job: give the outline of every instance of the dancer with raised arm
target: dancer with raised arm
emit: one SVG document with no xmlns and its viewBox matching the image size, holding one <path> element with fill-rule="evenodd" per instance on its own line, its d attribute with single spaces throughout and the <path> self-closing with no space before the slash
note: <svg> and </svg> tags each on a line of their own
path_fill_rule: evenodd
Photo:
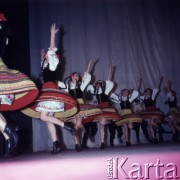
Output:
<svg viewBox="0 0 180 180">
<path fill-rule="evenodd" d="M 140 114 L 142 118 L 146 121 L 147 121 L 148 125 L 149 126 L 152 138 L 152 142 L 156 144 L 158 143 L 158 141 L 156 137 L 156 134 L 155 129 L 158 128 L 164 118 L 164 116 L 163 112 L 157 109 L 156 106 L 156 100 L 158 93 L 159 95 L 161 85 L 164 78 L 165 77 L 161 77 L 156 88 L 152 89 L 150 88 L 146 88 L 143 95 L 140 96 L 140 99 L 142 99 L 145 105 L 145 111 L 141 112 Z"/>
<path fill-rule="evenodd" d="M 97 107 L 101 109 L 102 111 L 102 113 L 97 115 L 92 116 L 85 119 L 84 119 L 83 123 L 85 123 L 93 121 L 99 122 L 100 133 L 101 143 L 100 149 L 104 149 L 105 147 L 105 126 L 111 122 L 111 120 L 115 120 L 120 119 L 120 116 L 116 113 L 116 109 L 109 104 L 109 96 L 114 86 L 114 84 L 112 80 L 112 78 L 114 71 L 115 66 L 110 66 L 108 77 L 108 80 L 104 81 L 105 80 L 99 80 L 95 83 L 94 87 L 93 85 L 89 85 L 87 88 L 87 92 L 88 91 L 93 95 L 95 95 L 97 104 Z"/>
<path fill-rule="evenodd" d="M 79 108 L 79 112 L 75 115 L 73 117 L 67 118 L 66 117 L 66 121 L 71 121 L 74 125 L 74 136 L 75 148 L 78 152 L 82 150 L 81 143 L 80 144 L 81 138 L 79 130 L 81 130 L 82 134 L 82 138 L 85 132 L 85 131 L 84 127 L 82 123 L 83 119 L 90 116 L 101 113 L 101 110 L 94 105 L 87 103 L 85 103 L 83 96 L 85 89 L 90 82 L 91 80 L 91 74 L 90 74 L 93 67 L 97 60 L 95 59 L 93 59 L 89 62 L 87 70 L 84 73 L 83 77 L 80 76 L 79 73 L 75 72 L 71 73 L 67 78 L 65 78 L 64 82 L 58 81 L 58 86 L 62 89 L 70 94 L 78 103 Z"/>
<path fill-rule="evenodd" d="M 167 82 L 167 84 L 165 88 L 166 94 L 165 99 L 166 97 L 166 102 L 164 103 L 168 104 L 169 108 L 169 111 L 166 117 L 166 121 L 167 120 L 170 127 L 172 131 L 173 136 L 172 137 L 172 141 L 176 142 L 178 140 L 178 136 L 180 131 L 180 110 L 177 104 L 177 97 L 176 93 L 172 88 L 172 83 L 169 79 Z"/>
<path fill-rule="evenodd" d="M 111 96 L 111 100 L 119 101 L 121 109 L 120 108 L 120 112 L 119 112 L 122 118 L 121 120 L 115 122 L 115 124 L 118 126 L 122 126 L 123 124 L 125 136 L 126 146 L 130 146 L 131 145 L 131 141 L 130 136 L 131 138 L 130 131 L 133 128 L 134 122 L 139 123 L 143 122 L 142 121 L 142 120 L 138 114 L 132 112 L 131 108 L 131 104 L 139 95 L 139 93 L 137 89 L 138 85 L 136 88 L 131 91 L 130 89 L 122 89 L 120 92 L 119 96 L 116 96 L 118 95 L 112 93 Z"/>
<path fill-rule="evenodd" d="M 67 93 L 59 89 L 57 85 L 56 73 L 57 67 L 59 63 L 59 59 L 56 53 L 57 49 L 55 45 L 55 38 L 57 33 L 59 29 L 57 29 L 55 23 L 51 25 L 50 32 L 50 46 L 44 60 L 41 63 L 41 64 L 43 71 L 43 85 L 39 95 L 35 102 L 31 104 L 32 105 L 27 108 L 22 110 L 23 113 L 31 117 L 37 118 L 47 123 L 47 125 L 53 144 L 53 149 L 51 153 L 53 155 L 58 153 L 62 150 L 57 134 L 56 130 L 55 125 L 57 125 L 65 129 L 71 133 L 73 136 L 73 129 L 72 127 L 67 125 L 65 122 L 61 121 L 61 118 L 63 118 L 71 116 L 77 112 L 77 104 L 75 100 Z"/>
</svg>

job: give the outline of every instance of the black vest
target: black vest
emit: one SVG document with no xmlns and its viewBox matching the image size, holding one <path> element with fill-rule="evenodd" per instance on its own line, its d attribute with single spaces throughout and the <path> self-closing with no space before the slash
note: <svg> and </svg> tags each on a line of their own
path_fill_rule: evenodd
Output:
<svg viewBox="0 0 180 180">
<path fill-rule="evenodd" d="M 102 93 L 100 94 L 96 94 L 96 99 L 97 97 L 98 104 L 105 102 L 108 102 L 108 95 L 104 94 L 106 93 Z"/>
<path fill-rule="evenodd" d="M 121 109 L 130 109 L 131 108 L 131 104 L 128 99 L 125 101 L 121 101 L 120 105 L 121 107 Z"/>
<path fill-rule="evenodd" d="M 147 99 L 143 99 L 145 100 L 143 101 L 145 105 L 146 109 L 148 107 L 154 107 L 155 105 L 155 101 L 151 99 L 151 97 Z"/>
<path fill-rule="evenodd" d="M 177 107 L 177 98 L 175 97 L 173 101 L 171 101 L 168 99 L 167 103 L 171 109 L 172 106 L 173 107 Z"/>
<path fill-rule="evenodd" d="M 43 79 L 44 83 L 49 82 L 55 82 L 56 80 L 56 71 L 53 71 L 49 70 L 49 66 L 48 66 L 43 70 L 42 74 L 43 72 Z"/>
<path fill-rule="evenodd" d="M 73 98 L 78 99 L 83 97 L 83 93 L 80 88 L 80 82 L 77 87 L 74 89 L 70 89 L 70 85 L 67 87 L 69 87 L 68 92 L 69 90 L 69 93 Z"/>
</svg>

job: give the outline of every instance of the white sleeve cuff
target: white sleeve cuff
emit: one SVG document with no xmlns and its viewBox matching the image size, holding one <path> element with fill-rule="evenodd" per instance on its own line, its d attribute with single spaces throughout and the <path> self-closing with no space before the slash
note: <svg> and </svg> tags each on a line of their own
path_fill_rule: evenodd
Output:
<svg viewBox="0 0 180 180">
<path fill-rule="evenodd" d="M 108 80 L 106 80 L 106 85 L 105 94 L 108 95 L 113 88 L 114 87 L 114 83 L 112 81 Z"/>
<path fill-rule="evenodd" d="M 50 49 L 50 47 L 47 53 L 47 59 L 49 64 L 49 68 L 51 71 L 55 71 L 59 62 L 59 59 L 56 54 L 57 48 Z"/>
<path fill-rule="evenodd" d="M 91 94 L 94 94 L 94 89 L 93 85 L 88 85 L 87 90 L 88 92 L 89 90 Z"/>
<path fill-rule="evenodd" d="M 91 75 L 87 72 L 85 72 L 83 77 L 82 78 L 82 83 L 80 87 L 83 92 L 84 90 L 90 82 L 91 80 Z"/>
</svg>

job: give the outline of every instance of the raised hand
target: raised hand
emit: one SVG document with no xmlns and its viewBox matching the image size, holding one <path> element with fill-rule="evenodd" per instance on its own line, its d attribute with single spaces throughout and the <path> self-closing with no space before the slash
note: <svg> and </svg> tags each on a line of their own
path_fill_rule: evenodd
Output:
<svg viewBox="0 0 180 180">
<path fill-rule="evenodd" d="M 50 49 L 56 48 L 55 47 L 55 37 L 56 33 L 60 30 L 58 29 L 56 29 L 56 24 L 54 24 L 56 23 L 52 24 L 50 31 L 51 32 L 50 45 Z"/>
<path fill-rule="evenodd" d="M 142 79 L 140 77 L 139 80 L 137 84 L 135 89 L 138 91 L 140 90 L 142 82 Z"/>
<path fill-rule="evenodd" d="M 94 64 L 99 60 L 97 59 L 94 59 L 90 60 L 90 61 L 88 65 L 87 71 L 86 72 L 90 73 L 92 71 Z"/>
<path fill-rule="evenodd" d="M 115 66 L 111 65 L 109 70 L 108 79 L 108 80 L 112 80 L 113 75 L 115 68 Z"/>
<path fill-rule="evenodd" d="M 164 78 L 165 77 L 161 76 L 158 84 L 158 90 L 161 86 L 162 82 Z"/>
<path fill-rule="evenodd" d="M 59 30 L 58 27 L 56 30 L 56 25 L 57 24 L 53 23 L 50 30 L 51 34 L 52 35 L 56 34 Z"/>
</svg>

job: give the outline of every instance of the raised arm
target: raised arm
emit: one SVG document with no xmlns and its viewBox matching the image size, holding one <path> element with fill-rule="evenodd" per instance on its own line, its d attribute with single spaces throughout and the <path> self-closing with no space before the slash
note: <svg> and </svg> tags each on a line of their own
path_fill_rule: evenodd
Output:
<svg viewBox="0 0 180 180">
<path fill-rule="evenodd" d="M 164 78 L 162 75 L 161 77 L 158 84 L 157 88 L 160 89 L 162 82 Z"/>
<path fill-rule="evenodd" d="M 136 86 L 135 90 L 140 91 L 141 86 L 142 82 L 142 79 L 140 78 Z"/>
<path fill-rule="evenodd" d="M 56 33 L 57 33 L 59 29 L 57 29 L 55 23 L 53 24 L 52 25 L 50 29 L 51 36 L 50 37 L 50 46 L 48 51 L 46 55 L 47 63 L 49 63 L 49 68 L 51 71 L 55 71 L 59 62 L 59 59 L 56 53 L 57 49 L 55 46 L 55 41 Z"/>
<path fill-rule="evenodd" d="M 90 60 L 90 61 L 87 68 L 86 72 L 90 74 L 95 64 L 98 60 L 99 59 L 94 59 Z"/>
<path fill-rule="evenodd" d="M 56 33 L 60 30 L 59 29 L 56 29 L 56 25 L 55 24 L 56 23 L 52 24 L 50 31 L 51 35 L 50 40 L 50 47 L 48 48 L 53 49 L 55 48 L 55 37 Z"/>
<path fill-rule="evenodd" d="M 93 60 L 89 60 L 91 61 L 89 62 L 87 70 L 85 71 L 83 77 L 82 78 L 82 82 L 80 87 L 83 92 L 89 83 L 90 83 L 91 79 L 91 73 L 90 75 L 92 68 L 97 61 L 99 59 L 91 59 Z"/>
<path fill-rule="evenodd" d="M 109 80 L 113 81 L 112 80 L 112 78 L 114 73 L 115 67 L 112 65 L 111 65 L 109 70 L 108 79 Z"/>
</svg>

